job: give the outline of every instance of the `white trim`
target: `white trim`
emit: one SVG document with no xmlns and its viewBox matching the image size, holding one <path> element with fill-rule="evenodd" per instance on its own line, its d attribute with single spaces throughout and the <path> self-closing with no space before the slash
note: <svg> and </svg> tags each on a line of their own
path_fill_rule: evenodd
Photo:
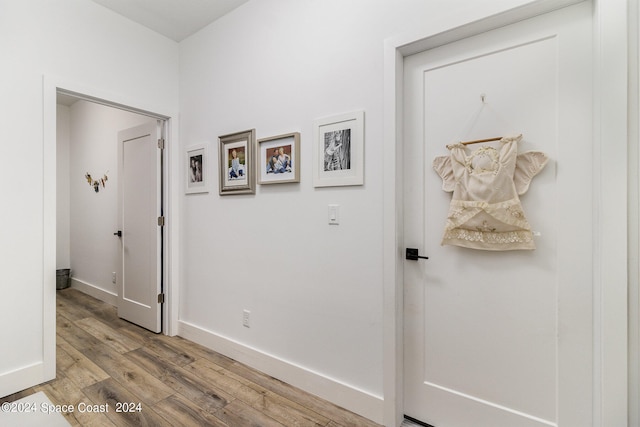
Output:
<svg viewBox="0 0 640 427">
<path fill-rule="evenodd" d="M 585 1 L 586 0 L 536 0 L 518 7 L 474 21 L 461 22 L 457 25 L 439 28 L 433 26 L 427 34 L 404 34 L 387 40 L 388 44 L 394 46 L 402 58 L 459 40 L 509 25 L 514 23 Z"/>
<path fill-rule="evenodd" d="M 638 146 L 640 137 L 640 66 L 639 62 L 640 40 L 640 9 L 637 2 L 629 2 L 628 20 L 629 28 L 629 87 L 628 91 L 629 99 L 629 151 L 628 156 L 629 178 L 629 217 L 628 221 L 629 229 L 629 295 L 629 393 L 628 397 L 629 411 L 628 426 L 640 426 L 640 291 L 639 287 L 640 273 L 640 183 L 638 177 L 640 170 L 640 151 Z"/>
<path fill-rule="evenodd" d="M 3 381 L 0 381 L 0 396 L 6 396 L 14 393 L 17 391 L 24 390 L 42 382 L 42 377 L 47 377 L 46 372 L 48 368 L 44 362 L 38 362 L 33 364 L 4 373 L 0 373 L 0 377 Z"/>
<path fill-rule="evenodd" d="M 382 423 L 382 398 L 371 394 L 321 374 L 245 345 L 200 327 L 181 320 L 179 324 L 178 335 L 184 338 L 204 346 L 289 384 L 299 388 L 378 423 Z"/>
<path fill-rule="evenodd" d="M 117 306 L 117 293 L 108 291 L 97 286 L 76 278 L 72 277 L 71 280 L 71 287 L 113 306 Z"/>
<path fill-rule="evenodd" d="M 29 386 L 56 378 L 56 305 L 55 301 L 56 279 L 56 235 L 57 231 L 56 190 L 57 175 L 56 122 L 57 107 L 55 90 L 49 90 L 46 77 L 43 77 L 43 109 L 42 113 L 43 127 L 43 225 L 43 290 L 42 313 L 43 325 L 42 329 L 43 349 L 43 376 Z"/>
<path fill-rule="evenodd" d="M 596 82 L 594 105 L 595 117 L 594 145 L 599 163 L 595 165 L 594 199 L 599 205 L 594 206 L 596 237 L 594 259 L 594 278 L 595 350 L 596 376 L 594 403 L 594 426 L 627 425 L 627 400 L 621 396 L 627 396 L 627 277 L 626 260 L 627 228 L 627 178 L 625 166 L 627 162 L 627 104 L 625 75 L 627 63 L 626 0 L 596 0 L 595 18 Z M 383 324 L 384 426 L 395 427 L 401 425 L 403 408 L 402 384 L 403 360 L 403 289 L 402 276 L 403 248 L 402 199 L 403 189 L 399 162 L 402 157 L 403 146 L 402 129 L 402 81 L 404 57 L 425 50 L 555 10 L 581 1 L 559 1 L 540 0 L 478 21 L 462 23 L 454 28 L 433 29 L 431 33 L 422 35 L 410 34 L 386 40 L 384 66 L 384 158 L 395 159 L 384 172 L 384 203 Z"/>
<path fill-rule="evenodd" d="M 628 423 L 628 280 L 627 242 L 628 238 L 627 205 L 628 106 L 627 0 L 595 0 L 594 21 L 594 51 L 595 55 L 594 78 L 594 160 L 594 219 L 595 250 L 594 257 L 594 308 L 595 344 L 594 359 L 595 367 L 594 426 L 622 426 Z"/>
<path fill-rule="evenodd" d="M 403 281 L 402 254 L 404 245 L 403 238 L 403 178 L 397 175 L 403 170 L 400 163 L 403 155 L 402 119 L 403 55 L 399 50 L 404 43 L 399 40 L 395 41 L 385 40 L 384 81 L 383 156 L 387 161 L 387 167 L 383 168 L 383 367 L 384 425 L 388 427 L 398 427 L 403 419 L 403 352 L 404 348 L 403 337 Z"/>
<path fill-rule="evenodd" d="M 179 122 L 177 112 L 173 112 L 172 118 L 165 121 L 165 132 L 168 137 L 165 146 L 165 160 L 163 168 L 165 196 L 164 201 L 164 210 L 166 218 L 164 240 L 164 292 L 166 297 L 163 314 L 163 330 L 166 335 L 173 336 L 177 335 L 179 327 L 178 328 L 180 284 L 180 235 L 179 231 L 180 217 L 180 201 L 182 200 L 183 192 L 181 181 L 180 164 L 183 159 L 178 137 Z"/>
<path fill-rule="evenodd" d="M 168 301 L 163 308 L 163 333 L 167 335 L 176 335 L 178 327 L 179 287 L 179 223 L 181 189 L 179 185 L 179 163 L 182 159 L 178 139 L 178 112 L 153 104 L 144 99 L 132 99 L 125 95 L 87 86 L 55 76 L 45 75 L 43 79 L 44 105 L 44 150 L 45 156 L 44 183 L 51 183 L 49 191 L 45 191 L 44 198 L 49 198 L 53 201 L 45 204 L 45 236 L 51 236 L 44 244 L 45 255 L 49 250 L 53 252 L 51 271 L 55 271 L 55 242 L 56 224 L 55 220 L 56 174 L 55 168 L 56 132 L 56 99 L 58 91 L 95 102 L 160 119 L 165 120 L 168 136 L 165 151 L 165 169 L 164 176 L 165 194 L 164 209 L 166 217 L 164 247 L 164 275 L 165 293 Z M 54 285 L 52 295 L 45 295 L 45 340 L 52 336 L 53 360 L 55 361 L 55 288 L 55 276 L 50 276 L 51 286 L 45 284 L 45 289 Z M 53 308 L 52 314 L 47 312 L 47 308 L 50 303 Z M 50 324 L 54 325 L 52 331 L 47 329 Z M 52 369 L 55 376 L 55 362 Z M 48 267 L 45 259 L 45 272 Z"/>
</svg>

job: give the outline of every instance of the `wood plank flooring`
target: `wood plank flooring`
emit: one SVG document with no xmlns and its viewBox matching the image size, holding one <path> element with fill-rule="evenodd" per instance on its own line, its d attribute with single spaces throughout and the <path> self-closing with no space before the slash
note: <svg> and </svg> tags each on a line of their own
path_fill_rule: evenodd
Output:
<svg viewBox="0 0 640 427">
<path fill-rule="evenodd" d="M 199 345 L 178 337 L 157 335 L 118 318 L 114 307 L 73 289 L 57 290 L 57 379 L 0 399 L 0 403 L 15 400 L 42 390 L 55 405 L 74 405 L 75 412 L 63 412 L 67 420 L 73 426 L 225 426 L 231 427 L 278 426 L 373 427 L 377 424 Z M 80 411 L 81 408 L 96 408 L 96 412 Z M 107 405 L 109 411 L 100 413 Z M 115 409 L 126 409 L 122 413 Z"/>
</svg>

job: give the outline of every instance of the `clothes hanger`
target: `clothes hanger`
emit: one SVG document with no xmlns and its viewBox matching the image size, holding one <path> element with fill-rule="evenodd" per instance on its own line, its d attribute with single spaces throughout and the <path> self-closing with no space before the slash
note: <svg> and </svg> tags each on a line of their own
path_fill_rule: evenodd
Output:
<svg viewBox="0 0 640 427">
<path fill-rule="evenodd" d="M 460 144 L 465 145 L 488 142 L 496 141 L 500 141 L 504 138 L 500 136 L 501 137 L 494 137 L 490 138 L 473 140 L 467 141 L 461 141 Z M 480 96 L 482 104 L 481 110 L 487 105 L 486 98 L 486 94 L 482 93 Z M 478 113 L 475 118 L 477 118 L 480 113 Z"/>
<path fill-rule="evenodd" d="M 460 142 L 463 145 L 467 145 L 479 143 L 495 141 L 498 141 L 503 139 L 503 137 L 492 137 L 494 138 L 481 139 L 468 141 Z"/>
</svg>

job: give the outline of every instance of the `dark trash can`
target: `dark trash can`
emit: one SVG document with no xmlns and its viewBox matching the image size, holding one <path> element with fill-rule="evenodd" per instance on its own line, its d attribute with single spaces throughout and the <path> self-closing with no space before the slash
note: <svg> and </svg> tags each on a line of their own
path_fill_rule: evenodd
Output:
<svg viewBox="0 0 640 427">
<path fill-rule="evenodd" d="M 70 283 L 70 269 L 58 269 L 56 272 L 56 290 L 59 290 L 64 289 L 69 287 Z"/>
</svg>

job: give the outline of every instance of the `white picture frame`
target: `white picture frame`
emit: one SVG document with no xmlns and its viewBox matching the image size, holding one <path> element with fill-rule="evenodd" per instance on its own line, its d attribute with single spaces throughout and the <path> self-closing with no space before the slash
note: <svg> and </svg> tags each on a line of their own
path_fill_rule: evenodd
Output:
<svg viewBox="0 0 640 427">
<path fill-rule="evenodd" d="M 313 171 L 313 179 L 314 187 L 352 186 L 364 184 L 364 111 L 357 111 L 314 120 Z"/>
<path fill-rule="evenodd" d="M 209 171 L 212 167 L 209 164 L 210 159 L 208 153 L 208 144 L 196 144 L 185 149 L 185 194 L 208 193 L 210 184 Z"/>
</svg>

